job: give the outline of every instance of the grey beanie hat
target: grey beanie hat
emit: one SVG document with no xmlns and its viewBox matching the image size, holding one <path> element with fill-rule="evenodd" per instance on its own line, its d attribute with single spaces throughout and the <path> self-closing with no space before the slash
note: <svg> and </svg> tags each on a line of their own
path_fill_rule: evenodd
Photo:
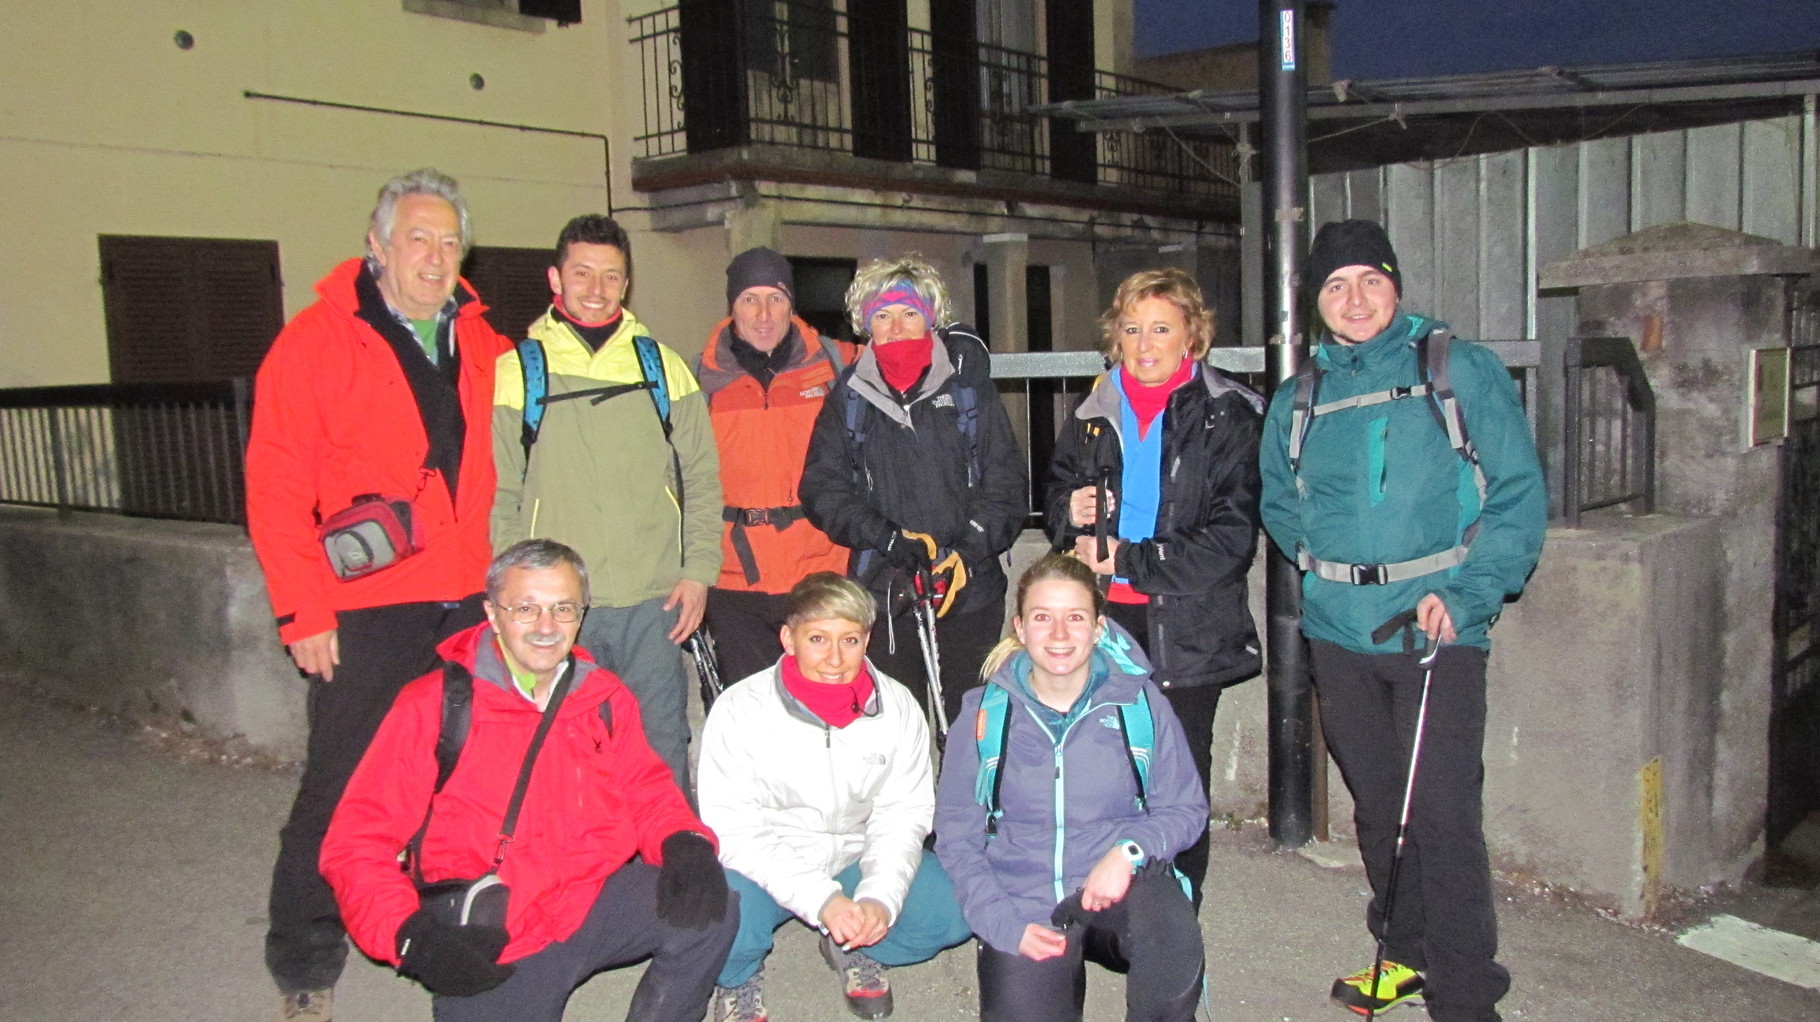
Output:
<svg viewBox="0 0 1820 1022">
<path fill-rule="evenodd" d="M 748 288 L 758 286 L 778 288 L 787 294 L 794 304 L 794 286 L 793 269 L 786 257 L 767 247 L 756 247 L 745 251 L 736 256 L 727 267 L 727 299 L 729 306 Z"/>
</svg>

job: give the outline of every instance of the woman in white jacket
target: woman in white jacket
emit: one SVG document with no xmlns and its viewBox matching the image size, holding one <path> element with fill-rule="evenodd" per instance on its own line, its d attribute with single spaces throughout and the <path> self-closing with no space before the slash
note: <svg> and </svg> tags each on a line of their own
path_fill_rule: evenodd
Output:
<svg viewBox="0 0 1820 1022">
<path fill-rule="evenodd" d="M 935 807 L 929 735 L 919 706 L 905 687 L 871 667 L 864 655 L 876 612 L 873 598 L 856 584 L 830 571 L 809 575 L 788 594 L 780 637 L 785 654 L 777 664 L 729 688 L 717 699 L 703 731 L 697 786 L 702 818 L 719 836 L 721 861 L 740 904 L 740 930 L 717 984 L 711 1017 L 716 1022 L 755 1022 L 767 1018 L 762 1001 L 762 967 L 777 928 L 792 916 L 822 931 L 822 955 L 842 977 L 848 1008 L 862 1019 L 881 1019 L 893 1009 L 885 968 L 921 962 L 970 937 L 948 877 L 923 844 Z"/>
</svg>

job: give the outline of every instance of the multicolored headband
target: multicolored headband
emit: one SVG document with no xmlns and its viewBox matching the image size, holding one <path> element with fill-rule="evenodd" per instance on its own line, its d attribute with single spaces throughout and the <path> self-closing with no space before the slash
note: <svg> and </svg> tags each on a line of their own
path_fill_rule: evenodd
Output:
<svg viewBox="0 0 1820 1022">
<path fill-rule="evenodd" d="M 863 322 L 870 324 L 872 318 L 880 309 L 892 305 L 902 304 L 910 307 L 922 315 L 931 330 L 937 326 L 934 314 L 927 299 L 908 282 L 900 280 L 892 283 L 865 304 Z"/>
</svg>

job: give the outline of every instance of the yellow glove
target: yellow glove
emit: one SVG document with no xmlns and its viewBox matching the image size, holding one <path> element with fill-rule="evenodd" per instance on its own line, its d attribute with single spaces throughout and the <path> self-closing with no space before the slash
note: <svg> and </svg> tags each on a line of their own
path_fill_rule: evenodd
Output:
<svg viewBox="0 0 1820 1022">
<path fill-rule="evenodd" d="M 937 618 L 945 616 L 957 595 L 967 584 L 967 573 L 963 562 L 958 552 L 950 551 L 944 558 L 940 553 L 940 547 L 933 535 L 905 530 L 902 534 L 907 538 L 922 543 L 926 549 L 936 587 L 936 595 L 940 600 L 937 610 Z"/>
</svg>

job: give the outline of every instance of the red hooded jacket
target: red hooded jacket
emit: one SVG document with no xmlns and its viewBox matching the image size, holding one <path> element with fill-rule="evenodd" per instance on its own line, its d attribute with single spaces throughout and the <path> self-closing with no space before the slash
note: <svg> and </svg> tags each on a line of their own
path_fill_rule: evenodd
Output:
<svg viewBox="0 0 1820 1022">
<path fill-rule="evenodd" d="M 495 361 L 511 344 L 480 318 L 485 309 L 464 280 L 458 287 L 454 342 L 461 356 L 457 391 L 465 427 L 454 500 L 439 471 L 425 468 L 428 439 L 418 407 L 399 360 L 386 340 L 357 315 L 356 283 L 362 260 L 348 259 L 315 286 L 320 299 L 297 315 L 279 334 L 258 373 L 246 465 L 248 526 L 284 642 L 289 643 L 337 628 L 336 611 L 433 600 L 456 601 L 481 590 L 490 556 L 488 521 L 496 485 L 492 458 L 491 427 Z M 317 535 L 318 521 L 350 506 L 356 496 L 371 493 L 410 499 L 424 549 L 413 557 L 364 578 L 343 582 L 333 575 Z"/>
<path fill-rule="evenodd" d="M 683 829 L 714 837 L 691 811 L 668 768 L 646 744 L 636 700 L 611 671 L 598 666 L 577 646 L 576 677 L 540 752 L 500 874 L 510 891 L 507 926 L 511 938 L 500 961 L 521 959 L 576 932 L 608 876 L 637 854 L 661 867 L 663 838 Z M 323 841 L 319 868 L 333 889 L 351 938 L 371 957 L 397 964 L 396 930 L 418 907 L 418 894 L 397 858 L 423 821 L 437 774 L 434 749 L 440 732 L 443 676 L 439 669 L 403 688 L 351 779 Z M 467 666 L 474 677 L 471 731 L 459 761 L 440 794 L 422 845 L 422 868 L 426 881 L 475 878 L 490 870 L 503 816 L 541 712 L 508 681 L 490 625 L 481 624 L 450 637 L 438 649 L 446 659 Z M 610 728 L 599 708 L 610 704 Z"/>
</svg>

